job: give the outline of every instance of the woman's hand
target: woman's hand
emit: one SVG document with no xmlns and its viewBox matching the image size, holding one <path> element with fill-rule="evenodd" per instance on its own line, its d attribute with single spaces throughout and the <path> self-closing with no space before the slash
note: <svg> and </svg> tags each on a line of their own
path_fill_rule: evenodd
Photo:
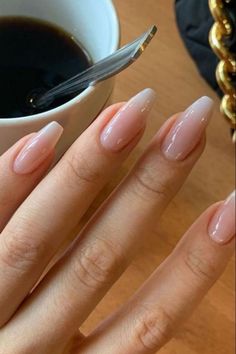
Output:
<svg viewBox="0 0 236 354">
<path fill-rule="evenodd" d="M 89 128 L 83 133 L 51 172 L 44 177 L 53 159 L 54 148 L 63 130 L 55 121 L 39 132 L 24 138 L 3 155 L 0 160 L 0 354 L 122 354 L 153 353 L 164 345 L 172 336 L 174 332 L 190 314 L 223 271 L 233 251 L 235 230 L 234 209 L 235 195 L 233 194 L 226 200 L 210 207 L 187 232 L 174 251 L 130 300 L 86 338 L 79 332 L 79 328 L 108 290 L 126 268 L 136 253 L 148 239 L 143 237 L 157 225 L 163 211 L 182 185 L 204 149 L 205 141 L 205 129 L 212 114 L 212 101 L 206 97 L 201 98 L 183 113 L 174 116 L 168 120 L 157 134 L 133 169 L 92 218 L 69 249 L 36 286 L 46 267 L 78 224 L 96 196 L 116 172 L 140 139 L 144 131 L 147 117 L 156 96 L 152 90 L 146 89 L 126 104 L 117 104 L 105 110 Z"/>
</svg>

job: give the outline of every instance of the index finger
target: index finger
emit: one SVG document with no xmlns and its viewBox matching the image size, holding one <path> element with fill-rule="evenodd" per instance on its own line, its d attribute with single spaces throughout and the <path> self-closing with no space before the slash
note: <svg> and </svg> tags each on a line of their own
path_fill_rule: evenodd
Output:
<svg viewBox="0 0 236 354">
<path fill-rule="evenodd" d="M 148 354 L 155 353 L 168 341 L 172 338 L 175 333 L 191 314 L 210 288 L 223 272 L 234 250 L 235 242 L 235 193 L 232 193 L 226 200 L 210 207 L 191 227 L 169 257 L 163 262 L 135 295 L 114 314 L 104 321 L 82 344 L 78 353 L 94 354 L 99 353 L 106 353 L 108 347 L 110 353 Z M 118 342 L 115 338 L 120 338 Z"/>
</svg>

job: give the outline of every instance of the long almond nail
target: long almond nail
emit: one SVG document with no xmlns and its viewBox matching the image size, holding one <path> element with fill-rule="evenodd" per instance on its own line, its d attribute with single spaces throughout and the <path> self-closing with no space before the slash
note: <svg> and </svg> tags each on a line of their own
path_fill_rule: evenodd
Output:
<svg viewBox="0 0 236 354">
<path fill-rule="evenodd" d="M 121 150 L 130 143 L 133 139 L 145 126 L 147 117 L 153 105 L 156 96 L 155 92 L 151 89 L 145 89 L 132 98 L 113 118 L 108 124 L 103 131 L 101 135 L 101 144 L 107 149 L 115 152 Z"/>
<path fill-rule="evenodd" d="M 199 142 L 207 126 L 212 115 L 213 109 L 213 101 L 209 97 L 205 96 L 195 102 L 182 114 L 181 114 L 163 142 L 162 149 L 163 152 L 166 157 L 171 160 L 184 160 L 193 150 Z"/>
<path fill-rule="evenodd" d="M 53 150 L 61 136 L 63 132 L 63 127 L 56 122 L 52 122 L 41 130 L 31 139 L 26 144 L 16 158 L 13 167 L 15 173 L 20 174 L 27 174 L 31 173 L 39 167 L 46 159 Z"/>
<path fill-rule="evenodd" d="M 211 221 L 209 225 L 208 231 L 210 236 L 215 242 L 219 243 L 224 244 L 230 241 L 235 235 L 236 231 L 235 208 L 235 194 L 236 196 L 235 190 L 219 208 L 216 212 Z"/>
</svg>

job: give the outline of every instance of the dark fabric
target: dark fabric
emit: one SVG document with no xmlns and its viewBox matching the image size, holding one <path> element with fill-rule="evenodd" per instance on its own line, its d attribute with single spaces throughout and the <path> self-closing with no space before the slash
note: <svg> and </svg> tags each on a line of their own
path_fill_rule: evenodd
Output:
<svg viewBox="0 0 236 354">
<path fill-rule="evenodd" d="M 214 90 L 218 92 L 219 95 L 222 95 L 221 91 L 218 86 L 215 76 L 216 67 L 218 63 L 218 59 L 210 47 L 208 39 L 210 29 L 213 23 L 213 19 L 209 9 L 208 0 L 176 0 L 176 17 L 178 26 L 184 42 L 190 54 L 196 63 L 201 74 Z M 227 5 L 230 16 L 235 25 L 236 21 L 236 0 L 233 0 L 230 5 Z M 236 45 L 236 33 L 235 31 L 228 44 L 235 53 Z"/>
<path fill-rule="evenodd" d="M 236 54 L 236 0 L 230 0 L 232 1 L 228 4 L 226 4 L 227 11 L 232 23 L 234 24 L 233 29 L 232 37 L 227 40 L 227 44 L 232 52 Z"/>
</svg>

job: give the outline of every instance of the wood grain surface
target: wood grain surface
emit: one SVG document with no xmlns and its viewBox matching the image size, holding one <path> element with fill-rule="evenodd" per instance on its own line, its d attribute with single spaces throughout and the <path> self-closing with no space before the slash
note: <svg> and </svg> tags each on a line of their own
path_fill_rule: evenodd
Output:
<svg viewBox="0 0 236 354">
<path fill-rule="evenodd" d="M 234 149 L 230 139 L 228 124 L 223 119 L 219 111 L 219 100 L 217 96 L 208 86 L 200 76 L 194 64 L 190 58 L 179 36 L 175 22 L 174 9 L 174 2 L 170 0 L 114 0 L 120 17 L 122 36 L 122 43 L 128 42 L 144 31 L 152 24 L 157 24 L 159 33 L 147 51 L 138 62 L 118 76 L 112 100 L 116 102 L 126 100 L 140 90 L 146 87 L 153 87 L 157 93 L 157 101 L 149 122 L 145 137 L 117 175 L 94 204 L 87 215 L 86 220 L 105 197 L 124 175 L 143 150 L 145 146 L 165 120 L 174 113 L 183 110 L 193 101 L 203 95 L 208 95 L 214 99 L 216 104 L 216 110 L 208 131 L 206 151 L 192 173 L 187 182 L 168 208 L 156 233 L 152 235 L 145 235 L 148 241 L 141 253 L 92 314 L 83 327 L 86 334 L 102 319 L 126 300 L 165 258 L 169 254 L 185 231 L 198 216 L 211 204 L 226 197 L 234 187 Z M 232 259 L 223 275 L 206 297 L 192 317 L 184 327 L 179 329 L 175 337 L 160 353 L 167 354 L 234 354 L 234 259 Z"/>
</svg>

